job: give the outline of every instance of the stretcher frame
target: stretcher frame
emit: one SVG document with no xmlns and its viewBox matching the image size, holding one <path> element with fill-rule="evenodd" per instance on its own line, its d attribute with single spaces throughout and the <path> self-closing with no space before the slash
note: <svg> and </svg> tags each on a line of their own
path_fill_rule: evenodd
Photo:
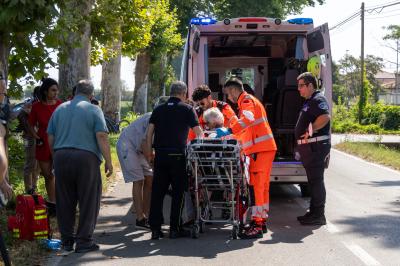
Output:
<svg viewBox="0 0 400 266">
<path fill-rule="evenodd" d="M 232 229 L 231 235 L 233 239 L 237 239 L 242 221 L 239 216 L 239 202 L 243 195 L 247 194 L 246 178 L 244 174 L 244 167 L 241 158 L 241 149 L 237 140 L 233 139 L 221 140 L 223 139 L 194 139 L 187 147 L 187 159 L 189 170 L 192 174 L 194 179 L 194 187 L 193 191 L 195 198 L 195 221 L 191 232 L 192 238 L 199 238 L 199 233 L 203 233 L 205 223 L 213 223 L 232 224 Z M 229 211 L 229 217 L 217 219 L 213 219 L 213 210 Z M 223 201 L 215 201 L 209 196 L 209 192 L 215 193 L 213 191 L 221 191 L 225 196 Z"/>
</svg>

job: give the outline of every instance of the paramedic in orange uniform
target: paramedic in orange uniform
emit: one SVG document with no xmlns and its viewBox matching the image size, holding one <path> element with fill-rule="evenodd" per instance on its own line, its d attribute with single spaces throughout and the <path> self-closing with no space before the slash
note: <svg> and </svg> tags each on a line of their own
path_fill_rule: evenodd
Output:
<svg viewBox="0 0 400 266">
<path fill-rule="evenodd" d="M 229 104 L 222 101 L 213 100 L 212 98 L 211 91 L 207 85 L 201 85 L 195 89 L 192 95 L 193 100 L 197 105 L 196 112 L 199 119 L 199 123 L 200 127 L 204 130 L 209 130 L 204 120 L 203 115 L 204 112 L 209 109 L 215 107 L 219 109 L 223 115 L 224 119 L 224 127 L 229 127 L 229 122 L 232 117 L 236 116 L 235 113 Z M 196 136 L 192 130 L 189 131 L 188 141 L 193 140 Z"/>
<path fill-rule="evenodd" d="M 241 237 L 246 239 L 263 237 L 263 232 L 267 232 L 266 224 L 269 208 L 269 192 L 270 174 L 277 147 L 268 121 L 266 112 L 261 102 L 255 97 L 245 92 L 241 81 L 236 78 L 232 78 L 224 84 L 224 92 L 232 102 L 238 103 L 239 114 L 238 117 L 234 116 L 231 120 L 228 130 L 220 129 L 216 130 L 218 138 L 219 137 L 232 133 L 241 139 L 243 152 L 249 158 L 250 187 L 254 192 L 254 196 L 255 200 L 254 205 L 251 209 L 252 221 L 249 227 L 244 228 L 246 229 L 241 233 Z"/>
</svg>

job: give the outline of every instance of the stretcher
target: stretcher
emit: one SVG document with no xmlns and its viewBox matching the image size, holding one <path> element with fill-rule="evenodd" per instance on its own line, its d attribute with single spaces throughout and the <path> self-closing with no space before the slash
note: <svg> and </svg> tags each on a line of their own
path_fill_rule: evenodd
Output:
<svg viewBox="0 0 400 266">
<path fill-rule="evenodd" d="M 204 232 L 205 223 L 213 223 L 232 224 L 232 230 L 231 235 L 233 239 L 237 239 L 241 227 L 245 222 L 243 216 L 246 210 L 248 190 L 243 163 L 241 159 L 241 150 L 238 141 L 234 139 L 194 139 L 187 145 L 187 159 L 188 165 L 192 178 L 191 192 L 194 197 L 195 207 L 195 221 L 191 231 L 192 238 L 198 238 L 200 233 Z"/>
</svg>

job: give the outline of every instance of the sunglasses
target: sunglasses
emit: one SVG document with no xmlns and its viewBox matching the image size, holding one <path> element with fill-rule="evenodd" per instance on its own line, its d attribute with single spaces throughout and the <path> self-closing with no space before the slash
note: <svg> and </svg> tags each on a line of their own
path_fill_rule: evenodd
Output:
<svg viewBox="0 0 400 266">
<path fill-rule="evenodd" d="M 307 86 L 311 83 L 304 83 L 302 84 L 298 84 L 298 88 L 300 88 L 304 86 Z"/>
</svg>

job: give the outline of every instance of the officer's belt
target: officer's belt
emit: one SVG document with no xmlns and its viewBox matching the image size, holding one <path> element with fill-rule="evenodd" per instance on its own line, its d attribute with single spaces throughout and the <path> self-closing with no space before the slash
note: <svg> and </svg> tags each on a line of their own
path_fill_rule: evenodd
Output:
<svg viewBox="0 0 400 266">
<path fill-rule="evenodd" d="M 303 139 L 297 140 L 297 144 L 299 145 L 311 143 L 321 141 L 330 139 L 330 136 L 328 135 L 322 135 L 324 136 L 312 137 L 314 138 Z"/>
</svg>

